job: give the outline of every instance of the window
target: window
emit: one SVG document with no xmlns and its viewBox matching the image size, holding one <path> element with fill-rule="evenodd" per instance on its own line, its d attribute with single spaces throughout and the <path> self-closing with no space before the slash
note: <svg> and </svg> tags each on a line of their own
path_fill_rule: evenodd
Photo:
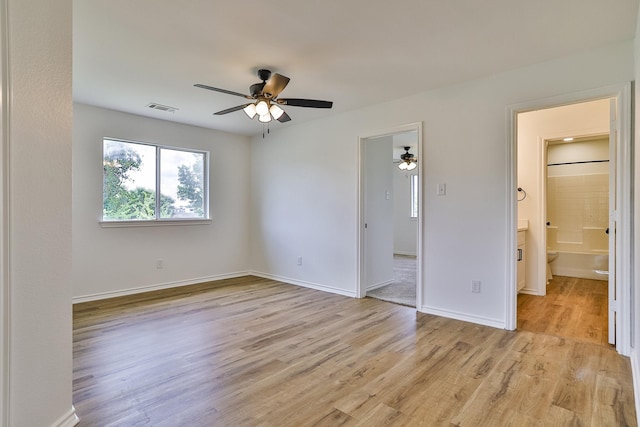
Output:
<svg viewBox="0 0 640 427">
<path fill-rule="evenodd" d="M 105 138 L 103 142 L 103 222 L 208 219 L 208 195 L 207 183 L 208 153 L 206 152 Z"/>
<path fill-rule="evenodd" d="M 418 188 L 419 182 L 417 173 L 410 176 L 410 218 L 418 218 Z"/>
</svg>

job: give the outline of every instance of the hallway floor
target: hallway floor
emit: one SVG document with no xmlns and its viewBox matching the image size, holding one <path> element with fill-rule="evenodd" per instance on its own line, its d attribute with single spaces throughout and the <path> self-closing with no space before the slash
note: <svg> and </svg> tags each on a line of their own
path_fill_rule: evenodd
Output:
<svg viewBox="0 0 640 427">
<path fill-rule="evenodd" d="M 518 294 L 517 313 L 517 330 L 541 333 L 608 346 L 608 282 L 604 281 L 560 276 L 556 276 L 548 283 L 546 296 L 538 296 L 523 294 Z"/>
<path fill-rule="evenodd" d="M 378 299 L 412 307 L 416 307 L 416 256 L 411 256 L 394 254 L 394 283 L 367 292 L 367 296 Z"/>
</svg>

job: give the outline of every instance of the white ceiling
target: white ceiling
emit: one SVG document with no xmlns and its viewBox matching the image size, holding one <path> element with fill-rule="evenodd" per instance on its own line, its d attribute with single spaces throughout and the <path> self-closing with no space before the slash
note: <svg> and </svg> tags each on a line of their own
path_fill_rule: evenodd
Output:
<svg viewBox="0 0 640 427">
<path fill-rule="evenodd" d="M 333 110 L 285 107 L 293 122 L 271 124 L 276 128 L 407 96 L 432 89 L 634 38 L 638 0 L 399 0 L 395 1 L 347 0 L 327 0 L 320 2 L 293 0 L 134 0 L 75 0 L 74 4 L 73 29 L 74 48 L 73 87 L 75 101 L 136 114 L 248 135 L 261 134 L 263 125 L 248 119 L 241 111 L 214 117 L 213 112 L 245 103 L 243 98 L 192 87 L 196 82 L 247 94 L 249 85 L 259 81 L 255 73 L 258 68 L 267 68 L 292 78 L 280 97 L 334 100 Z M 146 108 L 152 102 L 179 108 L 174 114 Z"/>
</svg>

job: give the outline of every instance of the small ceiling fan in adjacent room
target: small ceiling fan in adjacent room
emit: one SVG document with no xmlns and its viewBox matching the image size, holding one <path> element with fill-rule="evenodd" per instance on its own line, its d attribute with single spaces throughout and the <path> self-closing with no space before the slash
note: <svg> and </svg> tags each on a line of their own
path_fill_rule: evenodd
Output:
<svg viewBox="0 0 640 427">
<path fill-rule="evenodd" d="M 250 86 L 250 95 L 245 94 L 201 84 L 195 84 L 194 86 L 205 89 L 237 96 L 250 100 L 251 102 L 240 105 L 214 113 L 214 115 L 222 115 L 241 110 L 243 110 L 251 120 L 257 115 L 259 121 L 263 123 L 268 123 L 274 120 L 281 122 L 286 122 L 291 120 L 290 116 L 280 107 L 285 105 L 299 107 L 322 108 L 332 108 L 333 102 L 320 100 L 293 98 L 278 98 L 278 96 L 285 88 L 290 80 L 288 77 L 276 73 L 272 75 L 271 70 L 260 69 L 257 76 L 263 81 Z"/>
<path fill-rule="evenodd" d="M 417 158 L 411 153 L 409 153 L 410 147 L 408 146 L 404 146 L 405 153 L 400 155 L 400 160 L 398 166 L 399 169 L 405 171 L 411 171 L 417 167 Z"/>
</svg>

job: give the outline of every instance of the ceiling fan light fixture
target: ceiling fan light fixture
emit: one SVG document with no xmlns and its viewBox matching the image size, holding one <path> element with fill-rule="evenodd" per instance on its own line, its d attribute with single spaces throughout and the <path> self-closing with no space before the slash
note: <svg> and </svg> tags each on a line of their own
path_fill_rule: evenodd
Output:
<svg viewBox="0 0 640 427">
<path fill-rule="evenodd" d="M 243 110 L 247 116 L 251 119 L 253 119 L 257 113 L 255 104 L 248 104 Z"/>
<path fill-rule="evenodd" d="M 269 114 L 269 107 L 267 103 L 263 99 L 256 104 L 255 108 L 258 115 L 262 117 Z"/>
<path fill-rule="evenodd" d="M 416 159 L 413 154 L 409 153 L 410 147 L 406 146 L 402 148 L 406 151 L 400 157 L 401 161 L 398 167 L 400 170 L 407 171 L 411 171 L 417 167 Z"/>
<path fill-rule="evenodd" d="M 281 117 L 284 112 L 278 105 L 274 104 L 272 104 L 269 110 L 270 113 L 273 118 L 273 119 L 277 120 Z"/>
<path fill-rule="evenodd" d="M 259 115 L 259 121 L 263 123 L 268 123 L 272 120 L 271 116 L 267 110 L 267 114 L 261 115 Z"/>
</svg>

